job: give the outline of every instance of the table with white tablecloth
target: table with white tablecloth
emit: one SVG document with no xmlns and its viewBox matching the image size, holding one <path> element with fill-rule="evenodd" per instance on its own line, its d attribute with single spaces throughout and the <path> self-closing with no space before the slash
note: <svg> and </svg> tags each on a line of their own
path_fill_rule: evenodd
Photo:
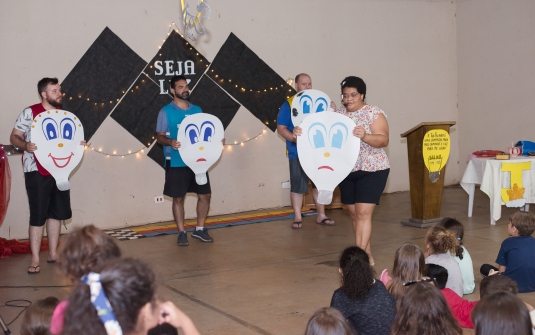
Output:
<svg viewBox="0 0 535 335">
<path fill-rule="evenodd" d="M 525 189 L 524 197 L 526 200 L 526 210 L 528 203 L 535 203 L 535 157 L 520 156 L 507 160 L 497 160 L 494 158 L 474 158 L 469 161 L 460 184 L 469 195 L 468 217 L 472 217 L 473 203 L 476 184 L 481 184 L 480 189 L 490 197 L 490 223 L 493 224 L 501 218 L 501 207 L 504 203 L 501 198 L 501 188 L 511 188 L 510 181 L 510 172 L 501 172 L 501 162 L 513 163 L 532 162 L 530 170 L 526 170 L 522 172 L 523 186 Z"/>
</svg>

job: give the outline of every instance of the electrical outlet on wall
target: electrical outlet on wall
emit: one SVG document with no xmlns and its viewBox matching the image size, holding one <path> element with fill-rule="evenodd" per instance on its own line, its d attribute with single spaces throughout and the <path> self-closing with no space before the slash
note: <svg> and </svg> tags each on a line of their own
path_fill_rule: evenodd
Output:
<svg viewBox="0 0 535 335">
<path fill-rule="evenodd" d="M 280 183 L 283 185 L 281 185 L 283 189 L 290 189 L 291 187 L 289 180 L 288 182 L 284 182 Z"/>
<path fill-rule="evenodd" d="M 164 201 L 164 197 L 162 196 L 157 196 L 154 198 L 154 202 L 157 203 L 163 203 Z"/>
</svg>

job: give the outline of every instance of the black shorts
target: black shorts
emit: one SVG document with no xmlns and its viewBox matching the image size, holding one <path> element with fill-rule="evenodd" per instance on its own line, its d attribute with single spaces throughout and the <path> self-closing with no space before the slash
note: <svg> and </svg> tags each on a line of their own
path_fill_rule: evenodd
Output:
<svg viewBox="0 0 535 335">
<path fill-rule="evenodd" d="M 206 173 L 208 181 L 205 185 L 198 185 L 195 178 L 195 173 L 188 167 L 172 167 L 166 166 L 165 181 L 163 194 L 173 198 L 182 198 L 188 193 L 207 194 L 211 194 L 210 180 L 209 179 L 208 173 Z"/>
<path fill-rule="evenodd" d="M 70 190 L 65 191 L 61 191 L 57 188 L 55 179 L 50 176 L 44 177 L 37 171 L 33 171 L 24 173 L 25 177 L 25 182 L 29 203 L 30 215 L 29 226 L 43 226 L 47 219 L 66 220 L 71 218 L 72 214 L 70 202 Z"/>
<path fill-rule="evenodd" d="M 390 169 L 389 169 L 372 172 L 362 171 L 356 171 L 351 173 L 338 185 L 341 193 L 341 199 L 342 203 L 348 205 L 358 203 L 371 203 L 379 205 L 380 196 L 384 190 L 386 184 Z"/>
</svg>

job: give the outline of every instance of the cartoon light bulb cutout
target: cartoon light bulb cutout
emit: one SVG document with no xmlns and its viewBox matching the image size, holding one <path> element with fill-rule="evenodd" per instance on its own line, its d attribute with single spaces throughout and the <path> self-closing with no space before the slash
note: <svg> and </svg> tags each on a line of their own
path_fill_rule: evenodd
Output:
<svg viewBox="0 0 535 335">
<path fill-rule="evenodd" d="M 84 153 L 84 147 L 80 143 L 84 138 L 84 130 L 81 122 L 73 113 L 63 110 L 48 110 L 37 115 L 33 121 L 31 131 L 31 141 L 36 144 L 38 149 L 34 152 L 35 156 L 41 165 L 55 178 L 57 187 L 60 191 L 65 191 L 70 189 L 70 184 L 68 179 L 71 173 L 80 162 Z"/>
<path fill-rule="evenodd" d="M 205 113 L 198 113 L 186 117 L 181 123 L 178 132 L 177 139 L 181 144 L 179 150 L 181 157 L 184 162 L 195 174 L 197 184 L 202 185 L 208 182 L 206 173 L 211 166 L 218 160 L 221 155 L 223 147 L 222 140 L 224 137 L 224 129 L 222 123 L 216 116 Z"/>
<path fill-rule="evenodd" d="M 314 183 L 318 189 L 318 203 L 323 204 L 331 204 L 333 192 L 336 187 L 352 170 L 358 158 L 360 149 L 360 139 L 352 134 L 355 124 L 351 119 L 341 114 L 333 112 L 320 113 L 313 114 L 304 119 L 300 126 L 302 129 L 302 135 L 297 137 L 297 145 L 300 164 L 307 175 Z"/>
<path fill-rule="evenodd" d="M 299 126 L 306 117 L 313 114 L 328 111 L 333 111 L 330 107 L 331 100 L 328 95 L 321 91 L 312 89 L 304 90 L 298 93 L 292 97 L 291 104 L 291 118 L 293 126 Z"/>
<path fill-rule="evenodd" d="M 450 137 L 447 131 L 442 129 L 435 129 L 427 132 L 425 135 L 423 140 L 422 151 L 425 167 L 426 166 L 429 172 L 429 178 L 432 183 L 437 182 L 440 177 L 440 172 L 446 164 L 449 157 L 450 149 Z"/>
</svg>

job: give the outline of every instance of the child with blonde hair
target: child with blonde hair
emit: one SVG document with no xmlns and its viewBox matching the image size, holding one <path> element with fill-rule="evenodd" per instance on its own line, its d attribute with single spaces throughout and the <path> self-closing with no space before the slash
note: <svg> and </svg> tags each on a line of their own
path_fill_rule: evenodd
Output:
<svg viewBox="0 0 535 335">
<path fill-rule="evenodd" d="M 425 260 L 425 264 L 436 264 L 445 268 L 448 273 L 448 279 L 446 284 L 446 288 L 449 288 L 462 298 L 463 294 L 463 277 L 458 263 L 453 258 L 458 246 L 456 236 L 453 232 L 449 231 L 442 227 L 438 226 L 434 226 L 429 229 L 425 239 L 425 245 L 427 249 L 428 256 Z"/>
<path fill-rule="evenodd" d="M 459 265 L 463 279 L 463 294 L 470 294 L 474 292 L 475 286 L 475 280 L 474 276 L 473 263 L 470 255 L 466 249 L 463 244 L 464 230 L 462 223 L 455 219 L 447 217 L 442 220 L 438 225 L 454 233 L 458 242 L 454 257 L 453 257 Z"/>
</svg>

